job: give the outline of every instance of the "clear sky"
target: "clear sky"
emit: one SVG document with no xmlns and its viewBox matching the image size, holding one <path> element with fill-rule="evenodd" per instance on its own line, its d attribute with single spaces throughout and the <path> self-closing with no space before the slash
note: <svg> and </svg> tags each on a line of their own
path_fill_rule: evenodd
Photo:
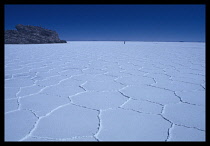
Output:
<svg viewBox="0 0 210 146">
<path fill-rule="evenodd" d="M 9 4 L 5 6 L 5 29 L 15 29 L 16 24 L 30 25 L 41 26 L 48 29 L 56 30 L 58 33 L 60 38 L 66 40 L 122 40 L 145 41 L 205 41 L 205 5 L 200 4 L 196 5 L 188 4 L 190 5 L 157 5 L 127 4 L 100 4 L 102 5 L 96 4 L 91 5 L 89 4 L 80 4 L 50 5 L 42 4 L 44 5 L 37 5 L 33 4 L 31 5 Z"/>
</svg>

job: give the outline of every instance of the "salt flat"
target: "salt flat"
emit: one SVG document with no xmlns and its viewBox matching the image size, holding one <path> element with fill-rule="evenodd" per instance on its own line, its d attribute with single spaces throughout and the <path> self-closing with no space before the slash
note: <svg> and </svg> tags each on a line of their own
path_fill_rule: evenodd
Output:
<svg viewBox="0 0 210 146">
<path fill-rule="evenodd" d="M 205 43 L 191 42 L 135 42 L 129 41 L 124 44 L 122 41 L 73 41 L 66 44 L 5 44 L 5 141 L 205 141 L 205 135 L 206 131 L 205 126 L 205 92 L 206 88 L 205 73 Z"/>
</svg>

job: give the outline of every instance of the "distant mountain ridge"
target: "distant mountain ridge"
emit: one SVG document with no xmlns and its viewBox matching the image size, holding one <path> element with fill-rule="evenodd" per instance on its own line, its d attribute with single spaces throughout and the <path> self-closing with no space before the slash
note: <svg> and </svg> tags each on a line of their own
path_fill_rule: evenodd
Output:
<svg viewBox="0 0 210 146">
<path fill-rule="evenodd" d="M 25 25 L 19 24 L 14 27 L 18 30 L 6 30 L 4 36 L 5 40 L 4 41 L 5 44 L 38 44 L 55 43 L 68 43 L 64 40 L 60 40 L 57 32 L 52 30 L 47 29 L 37 26 Z"/>
</svg>

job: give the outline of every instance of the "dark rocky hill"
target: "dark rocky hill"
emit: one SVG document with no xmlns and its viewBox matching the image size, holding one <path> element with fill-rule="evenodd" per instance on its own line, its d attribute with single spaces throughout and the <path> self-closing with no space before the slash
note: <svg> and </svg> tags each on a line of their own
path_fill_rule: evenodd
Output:
<svg viewBox="0 0 210 146">
<path fill-rule="evenodd" d="M 58 35 L 56 31 L 51 30 L 43 28 L 38 26 L 34 26 L 18 24 L 16 27 L 17 30 L 6 30 L 4 35 L 5 39 L 5 44 L 37 44 L 54 43 L 66 43 L 66 41 L 64 40 L 60 40 Z"/>
</svg>

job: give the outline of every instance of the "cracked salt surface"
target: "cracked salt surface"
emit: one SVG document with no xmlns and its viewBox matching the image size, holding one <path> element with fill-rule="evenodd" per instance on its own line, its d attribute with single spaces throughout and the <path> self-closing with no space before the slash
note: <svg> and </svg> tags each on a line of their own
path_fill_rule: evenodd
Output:
<svg viewBox="0 0 210 146">
<path fill-rule="evenodd" d="M 161 116 L 157 115 L 152 115 L 141 113 L 134 112 L 130 110 L 116 109 L 114 110 L 109 110 L 102 113 L 102 121 L 103 129 L 102 127 L 100 134 L 99 132 L 98 138 L 103 141 L 164 141 L 167 136 L 167 130 L 170 126 L 171 125 L 168 121 L 164 120 Z"/>
<path fill-rule="evenodd" d="M 36 129 L 32 134 L 35 136 L 45 137 L 56 138 L 70 138 L 76 136 L 90 136 L 97 131 L 98 121 L 97 114 L 99 113 L 95 110 L 93 110 L 69 104 L 69 105 L 63 107 L 51 113 L 47 116 L 41 119 L 37 125 Z"/>
<path fill-rule="evenodd" d="M 5 44 L 5 141 L 205 141 L 205 104 L 205 43 L 181 42 L 128 42 L 125 44 L 121 42 L 86 41 L 82 42 L 75 41 L 64 44 L 54 44 L 24 45 Z"/>
</svg>

